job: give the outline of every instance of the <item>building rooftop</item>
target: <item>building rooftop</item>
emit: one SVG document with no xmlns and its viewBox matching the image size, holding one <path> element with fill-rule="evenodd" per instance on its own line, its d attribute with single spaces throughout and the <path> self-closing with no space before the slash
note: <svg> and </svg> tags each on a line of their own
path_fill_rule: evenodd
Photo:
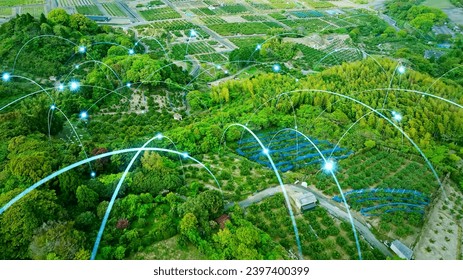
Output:
<svg viewBox="0 0 463 280">
<path fill-rule="evenodd" d="M 318 201 L 313 193 L 307 193 L 299 199 L 301 205 L 305 205 L 315 203 Z"/>
<path fill-rule="evenodd" d="M 413 253 L 413 251 L 401 242 L 398 240 L 394 240 L 391 244 L 391 249 L 400 257 L 408 260 L 412 259 Z"/>
</svg>

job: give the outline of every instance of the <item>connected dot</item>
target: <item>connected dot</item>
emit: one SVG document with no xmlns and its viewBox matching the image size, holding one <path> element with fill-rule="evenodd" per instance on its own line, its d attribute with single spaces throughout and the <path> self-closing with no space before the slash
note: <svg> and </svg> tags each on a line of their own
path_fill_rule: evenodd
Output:
<svg viewBox="0 0 463 280">
<path fill-rule="evenodd" d="M 96 176 L 96 172 L 95 171 L 91 171 L 90 176 L 93 178 L 97 177 Z"/>
<path fill-rule="evenodd" d="M 56 106 L 54 104 L 50 106 L 51 111 L 52 110 L 55 110 L 56 108 Z"/>
<path fill-rule="evenodd" d="M 196 31 L 192 29 L 191 31 L 190 29 L 190 37 L 196 37 L 197 36 L 197 32 Z"/>
<path fill-rule="evenodd" d="M 80 113 L 80 117 L 81 119 L 85 119 L 88 118 L 88 113 L 84 111 Z"/>
<path fill-rule="evenodd" d="M 398 122 L 399 122 L 401 121 L 403 117 L 402 115 L 398 113 L 393 111 L 392 113 L 393 117 L 394 120 Z"/>
<path fill-rule="evenodd" d="M 272 71 L 279 72 L 281 70 L 281 66 L 277 64 L 275 64 L 276 65 L 273 65 L 272 69 L 274 70 Z"/>
<path fill-rule="evenodd" d="M 263 150 L 263 154 L 268 155 L 270 151 L 268 150 L 270 149 L 264 148 Z"/>
<path fill-rule="evenodd" d="M 134 49 L 129 49 L 128 54 L 129 52 L 129 56 L 130 55 L 136 54 L 135 53 Z"/>
<path fill-rule="evenodd" d="M 155 137 L 155 139 L 162 139 L 164 136 L 160 133 L 158 133 Z"/>
<path fill-rule="evenodd" d="M 2 78 L 2 80 L 6 82 L 10 80 L 11 76 L 9 73 L 3 73 Z"/>
<path fill-rule="evenodd" d="M 76 81 L 72 81 L 69 86 L 71 91 L 75 91 L 79 89 L 80 86 L 78 82 Z"/>
<path fill-rule="evenodd" d="M 86 52 L 86 47 L 84 46 L 80 46 L 79 48 L 79 52 L 83 54 L 84 53 Z"/>
<path fill-rule="evenodd" d="M 405 66 L 401 65 L 402 66 L 399 66 L 397 70 L 400 74 L 404 74 L 406 71 L 406 70 Z"/>
<path fill-rule="evenodd" d="M 336 168 L 336 164 L 334 160 L 333 159 L 329 159 L 325 161 L 322 168 L 326 173 L 330 173 L 334 171 Z"/>
</svg>

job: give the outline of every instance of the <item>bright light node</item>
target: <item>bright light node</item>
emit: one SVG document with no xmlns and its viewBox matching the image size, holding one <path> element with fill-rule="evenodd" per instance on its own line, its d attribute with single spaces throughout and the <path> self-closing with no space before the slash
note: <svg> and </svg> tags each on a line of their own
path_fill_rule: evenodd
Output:
<svg viewBox="0 0 463 280">
<path fill-rule="evenodd" d="M 196 37 L 197 36 L 197 32 L 194 30 L 190 30 L 190 37 Z"/>
<path fill-rule="evenodd" d="M 55 110 L 56 108 L 56 106 L 54 104 L 50 106 L 51 111 L 52 110 Z"/>
<path fill-rule="evenodd" d="M 86 47 L 84 46 L 80 46 L 79 48 L 79 52 L 83 54 L 84 53 L 86 52 Z"/>
<path fill-rule="evenodd" d="M 188 158 L 188 153 L 184 152 L 185 153 L 182 153 L 183 158 Z"/>
<path fill-rule="evenodd" d="M 70 90 L 73 91 L 74 91 L 78 90 L 80 85 L 79 84 L 77 81 L 72 81 L 70 84 Z"/>
<path fill-rule="evenodd" d="M 216 67 L 217 69 L 221 69 L 222 68 L 221 65 L 217 65 Z"/>
<path fill-rule="evenodd" d="M 263 154 L 268 155 L 269 153 L 269 149 L 265 148 L 263 150 Z"/>
<path fill-rule="evenodd" d="M 157 139 L 162 139 L 164 136 L 160 133 L 159 133 L 154 137 Z"/>
<path fill-rule="evenodd" d="M 3 73 L 2 78 L 2 80 L 6 82 L 10 80 L 11 76 L 9 73 Z"/>
<path fill-rule="evenodd" d="M 329 159 L 325 161 L 322 168 L 326 173 L 330 173 L 334 171 L 336 167 L 336 163 L 331 159 Z"/>
<path fill-rule="evenodd" d="M 402 65 L 398 67 L 398 71 L 400 74 L 404 74 L 406 71 L 406 70 L 405 66 Z"/>
<path fill-rule="evenodd" d="M 75 69 L 79 69 L 80 65 L 78 63 L 76 66 L 75 64 Z"/>
<path fill-rule="evenodd" d="M 80 113 L 80 117 L 81 119 L 85 119 L 88 118 L 88 113 L 84 111 Z"/>
<path fill-rule="evenodd" d="M 397 113 L 393 114 L 394 121 L 395 120 L 398 122 L 400 122 L 402 119 L 403 118 L 401 114 Z"/>
<path fill-rule="evenodd" d="M 279 72 L 281 69 L 280 65 L 276 64 L 275 65 L 274 64 L 272 68 L 275 72 Z"/>
<path fill-rule="evenodd" d="M 127 83 L 126 85 L 129 89 L 132 85 L 131 83 Z"/>
<path fill-rule="evenodd" d="M 96 177 L 96 172 L 94 171 L 93 170 L 90 174 L 91 177 L 94 178 Z"/>
<path fill-rule="evenodd" d="M 228 70 L 225 70 L 224 73 L 227 74 L 229 73 Z"/>
<path fill-rule="evenodd" d="M 259 44 L 256 46 L 256 50 L 260 50 L 262 46 Z"/>
<path fill-rule="evenodd" d="M 128 55 L 132 55 L 136 53 L 135 52 L 133 49 L 129 49 L 128 53 L 130 54 Z"/>
<path fill-rule="evenodd" d="M 57 90 L 63 91 L 64 89 L 64 85 L 60 83 L 57 88 L 59 89 Z"/>
</svg>

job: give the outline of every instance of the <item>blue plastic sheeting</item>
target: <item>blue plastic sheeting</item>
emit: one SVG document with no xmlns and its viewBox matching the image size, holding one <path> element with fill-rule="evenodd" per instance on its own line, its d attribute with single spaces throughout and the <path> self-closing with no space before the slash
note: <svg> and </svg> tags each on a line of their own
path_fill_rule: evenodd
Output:
<svg viewBox="0 0 463 280">
<path fill-rule="evenodd" d="M 315 153 L 316 149 L 313 145 L 296 132 L 290 131 L 276 135 L 274 132 L 260 133 L 257 134 L 261 141 L 268 149 L 274 160 L 276 168 L 281 172 L 285 172 L 290 170 L 300 168 L 312 164 L 320 163 L 322 159 L 319 153 Z M 257 143 L 253 137 L 246 137 L 238 141 L 239 147 L 235 150 L 238 154 L 258 163 L 270 168 L 271 165 L 267 158 L 262 152 L 261 146 Z M 345 158 L 352 154 L 353 152 L 336 146 L 328 141 L 309 138 L 321 151 L 322 155 L 332 155 L 331 158 L 338 160 Z"/>
<path fill-rule="evenodd" d="M 382 213 L 372 214 L 368 213 L 368 212 L 380 209 L 386 207 L 393 207 L 387 209 L 382 212 L 384 213 L 388 213 L 400 211 L 407 212 L 417 212 L 423 214 L 424 214 L 424 205 L 420 205 L 405 203 L 391 203 L 387 204 L 383 204 L 371 207 L 363 208 L 360 211 L 362 215 L 367 216 L 380 216 L 381 214 Z M 401 207 L 395 207 L 397 206 L 403 206 Z"/>
<path fill-rule="evenodd" d="M 365 216 L 379 216 L 382 214 L 401 211 L 404 212 L 416 212 L 424 214 L 424 208 L 430 203 L 430 199 L 425 195 L 420 192 L 415 190 L 380 188 L 368 189 L 355 190 L 344 193 L 344 196 L 353 204 L 360 204 L 364 202 L 383 202 L 380 204 L 369 207 L 365 207 L 360 210 L 360 213 Z M 383 208 L 388 208 L 380 213 L 371 214 L 370 212 L 377 210 L 381 210 Z M 337 202 L 342 202 L 341 196 L 336 196 L 332 198 Z M 383 194 L 388 194 L 388 196 L 378 196 Z"/>
<path fill-rule="evenodd" d="M 398 195 L 405 194 L 410 194 L 419 198 L 428 203 L 429 203 L 429 199 L 427 196 L 420 192 L 415 190 L 397 189 L 383 188 L 377 188 L 373 189 L 368 189 L 354 190 L 344 193 L 344 196 L 348 199 L 353 196 L 364 195 L 373 195 L 377 193 L 383 193 L 400 194 Z M 342 202 L 342 200 L 340 196 L 336 196 L 332 198 L 337 202 Z"/>
</svg>

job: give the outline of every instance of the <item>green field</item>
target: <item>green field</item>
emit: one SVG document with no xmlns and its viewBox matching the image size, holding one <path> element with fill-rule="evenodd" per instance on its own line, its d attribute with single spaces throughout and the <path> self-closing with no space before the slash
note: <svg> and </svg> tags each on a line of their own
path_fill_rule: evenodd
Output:
<svg viewBox="0 0 463 280">
<path fill-rule="evenodd" d="M 454 5 L 448 0 L 425 0 L 421 5 L 437 8 L 441 9 L 448 8 L 454 8 Z"/>
<path fill-rule="evenodd" d="M 88 5 L 86 6 L 77 6 L 76 9 L 78 13 L 86 15 L 103 15 L 103 14 L 98 8 L 96 5 Z"/>
<path fill-rule="evenodd" d="M 12 8 L 8 7 L 0 7 L 0 17 L 5 16 L 3 17 L 8 17 L 12 15 Z"/>
<path fill-rule="evenodd" d="M 0 6 L 18 6 L 23 5 L 40 4 L 44 4 L 45 2 L 45 0 L 0 0 Z"/>
<path fill-rule="evenodd" d="M 163 7 L 165 8 L 157 8 L 139 11 L 139 12 L 146 20 L 151 21 L 161 20 L 172 19 L 181 18 L 181 15 L 174 10 L 168 7 Z"/>
<path fill-rule="evenodd" d="M 25 14 L 28 13 L 35 17 L 39 17 L 41 14 L 45 12 L 43 6 L 23 6 L 25 7 L 21 7 L 21 14 Z"/>
<path fill-rule="evenodd" d="M 105 9 L 111 16 L 122 17 L 126 16 L 125 14 L 119 7 L 116 3 L 103 3 L 102 5 Z"/>
</svg>

